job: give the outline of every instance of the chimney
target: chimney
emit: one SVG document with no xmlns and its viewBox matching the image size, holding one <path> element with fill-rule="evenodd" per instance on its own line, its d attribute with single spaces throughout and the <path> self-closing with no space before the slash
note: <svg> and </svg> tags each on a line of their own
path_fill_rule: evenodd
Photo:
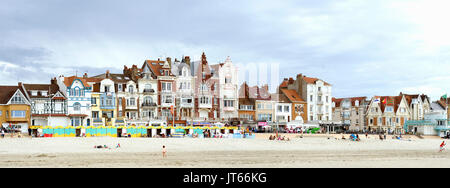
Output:
<svg viewBox="0 0 450 188">
<path fill-rule="evenodd" d="M 23 86 L 23 83 L 22 82 L 18 82 L 18 86 L 21 87 Z"/>
<path fill-rule="evenodd" d="M 172 58 L 168 57 L 166 59 L 170 67 L 171 67 L 171 59 Z"/>
<path fill-rule="evenodd" d="M 88 77 L 87 73 L 84 73 L 83 78 L 87 78 Z"/>
<path fill-rule="evenodd" d="M 185 56 L 185 63 L 189 65 L 190 65 L 190 57 L 189 56 Z"/>
<path fill-rule="evenodd" d="M 51 83 L 52 85 L 56 85 L 57 83 L 56 77 L 55 77 L 51 79 Z"/>
<path fill-rule="evenodd" d="M 108 70 L 107 69 L 105 77 L 108 78 L 110 77 L 110 71 Z"/>
<path fill-rule="evenodd" d="M 268 84 L 265 84 L 261 87 L 266 91 L 270 90 L 269 89 L 269 88 Z"/>
</svg>

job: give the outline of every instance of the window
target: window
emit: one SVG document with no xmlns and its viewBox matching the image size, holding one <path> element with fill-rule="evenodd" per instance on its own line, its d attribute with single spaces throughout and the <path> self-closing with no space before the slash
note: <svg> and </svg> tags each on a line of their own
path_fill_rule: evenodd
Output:
<svg viewBox="0 0 450 188">
<path fill-rule="evenodd" d="M 26 114 L 26 111 L 11 111 L 11 117 L 14 118 L 25 118 Z"/>
<path fill-rule="evenodd" d="M 0 110 L 0 118 L 2 115 L 2 110 Z"/>
<path fill-rule="evenodd" d="M 37 91 L 32 91 L 31 94 L 32 92 L 32 96 L 37 96 Z"/>
<path fill-rule="evenodd" d="M 80 111 L 81 109 L 81 104 L 77 102 L 78 103 L 75 103 L 73 107 L 74 109 L 74 111 Z"/>
<path fill-rule="evenodd" d="M 171 95 L 167 95 L 163 96 L 163 102 L 166 103 L 170 103 L 168 104 L 173 103 L 173 99 Z"/>
<path fill-rule="evenodd" d="M 118 84 L 118 91 L 122 91 L 122 84 Z"/>
<path fill-rule="evenodd" d="M 202 84 L 201 87 L 201 91 L 207 91 L 207 85 L 206 84 Z"/>
<path fill-rule="evenodd" d="M 228 77 L 226 79 L 225 77 L 225 82 L 226 84 L 231 83 L 231 79 L 232 78 Z"/>
<path fill-rule="evenodd" d="M 260 103 L 258 105 L 258 109 L 265 109 L 263 107 L 264 105 Z"/>
<path fill-rule="evenodd" d="M 234 101 L 232 100 L 224 100 L 224 107 L 233 107 L 234 105 Z"/>
<path fill-rule="evenodd" d="M 129 101 L 129 106 L 135 106 L 136 105 L 135 100 L 135 98 L 130 98 Z"/>
<path fill-rule="evenodd" d="M 92 111 L 92 118 L 97 118 L 95 119 L 99 118 L 99 112 L 97 111 Z"/>
<path fill-rule="evenodd" d="M 288 106 L 284 106 L 284 112 L 290 112 L 290 107 Z"/>
<path fill-rule="evenodd" d="M 47 96 L 47 91 L 41 91 L 42 96 Z"/>
<path fill-rule="evenodd" d="M 134 93 L 134 86 L 133 85 L 129 85 L 128 88 L 129 93 Z"/>
<path fill-rule="evenodd" d="M 144 98 L 144 104 L 151 104 L 153 101 L 151 97 L 147 96 L 145 97 Z"/>
<path fill-rule="evenodd" d="M 96 104 L 97 99 L 95 98 L 91 98 L 91 103 L 92 105 L 96 105 L 97 103 Z"/>
<path fill-rule="evenodd" d="M 209 104 L 210 102 L 209 101 L 210 99 L 208 97 L 204 96 L 203 95 L 200 99 L 200 104 Z"/>
<path fill-rule="evenodd" d="M 282 112 L 283 107 L 282 106 L 278 106 L 278 112 Z"/>
<path fill-rule="evenodd" d="M 388 108 L 387 106 L 385 111 L 388 112 L 393 112 L 393 107 L 392 106 L 388 106 Z"/>
<path fill-rule="evenodd" d="M 310 102 L 313 102 L 313 96 L 311 94 L 310 98 Z"/>
<path fill-rule="evenodd" d="M 168 92 L 172 91 L 172 83 L 167 82 L 163 82 L 162 85 L 162 91 Z"/>
<path fill-rule="evenodd" d="M 16 96 L 15 94 L 11 101 L 11 104 L 25 104 L 25 102 L 21 96 L 17 93 Z"/>
</svg>

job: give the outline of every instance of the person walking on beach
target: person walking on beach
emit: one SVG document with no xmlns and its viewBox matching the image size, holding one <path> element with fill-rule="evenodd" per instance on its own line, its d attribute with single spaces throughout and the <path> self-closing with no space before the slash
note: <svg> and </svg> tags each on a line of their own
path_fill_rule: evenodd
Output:
<svg viewBox="0 0 450 188">
<path fill-rule="evenodd" d="M 5 134 L 4 130 L 5 129 L 1 128 L 1 137 L 4 138 Z"/>
<path fill-rule="evenodd" d="M 439 152 L 443 152 L 441 151 L 445 150 L 445 144 L 446 146 L 445 141 L 444 141 L 440 144 L 440 148 Z"/>
<path fill-rule="evenodd" d="M 167 153 L 165 146 L 166 145 L 163 145 L 162 152 L 163 158 L 166 158 L 166 151 Z"/>
</svg>

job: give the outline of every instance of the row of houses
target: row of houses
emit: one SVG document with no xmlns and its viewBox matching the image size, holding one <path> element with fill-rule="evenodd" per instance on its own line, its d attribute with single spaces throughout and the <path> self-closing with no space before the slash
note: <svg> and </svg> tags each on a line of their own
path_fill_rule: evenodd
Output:
<svg viewBox="0 0 450 188">
<path fill-rule="evenodd" d="M 109 126 L 160 126 L 199 125 L 210 123 L 217 123 L 267 128 L 295 129 L 299 127 L 320 126 L 331 132 L 338 130 L 388 132 L 420 132 L 425 126 L 417 127 L 421 124 L 428 124 L 431 117 L 437 123 L 437 114 L 441 113 L 442 119 L 448 119 L 448 107 L 449 101 L 446 97 L 432 103 L 427 95 L 411 95 L 401 93 L 397 96 L 385 96 L 338 98 L 333 98 L 331 84 L 321 79 L 299 74 L 292 78 L 286 78 L 275 88 L 276 92 L 271 93 L 268 85 L 258 86 L 250 86 L 245 82 L 239 85 L 238 69 L 228 56 L 222 63 L 209 64 L 204 52 L 199 61 L 191 61 L 189 56 L 182 57 L 181 60 L 168 58 L 153 60 L 146 60 L 140 65 L 124 66 L 121 73 L 112 73 L 106 70 L 103 74 L 91 76 L 85 74 L 81 76 L 76 75 L 67 77 L 63 75 L 52 78 L 49 84 L 28 84 L 19 82 L 17 86 L 0 86 L 0 122 L 3 127 L 16 126 L 24 131 L 30 126 L 92 126 L 104 125 Z"/>
<path fill-rule="evenodd" d="M 414 95 L 401 93 L 397 96 L 373 96 L 372 98 L 362 97 L 338 98 L 333 98 L 333 120 L 339 124 L 345 126 L 347 130 L 354 131 L 363 131 L 382 132 L 395 133 L 399 134 L 408 132 L 417 133 L 424 135 L 447 135 L 450 129 L 450 127 L 443 129 L 437 129 L 438 123 L 438 119 L 445 122 L 449 119 L 448 106 L 449 100 L 441 98 L 440 100 L 432 102 L 426 94 L 418 95 Z M 424 129 L 428 125 L 429 130 Z M 447 123 L 441 125 L 449 126 Z"/>
</svg>

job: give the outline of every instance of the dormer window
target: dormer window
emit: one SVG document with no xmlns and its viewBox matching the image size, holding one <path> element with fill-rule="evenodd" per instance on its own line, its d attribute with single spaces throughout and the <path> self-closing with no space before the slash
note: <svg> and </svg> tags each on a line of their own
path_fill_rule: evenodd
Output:
<svg viewBox="0 0 450 188">
<path fill-rule="evenodd" d="M 41 91 L 41 95 L 43 96 L 47 96 L 47 93 L 49 92 L 45 91 Z"/>
<path fill-rule="evenodd" d="M 38 92 L 36 91 L 31 91 L 31 95 L 33 96 L 37 96 Z"/>
</svg>

